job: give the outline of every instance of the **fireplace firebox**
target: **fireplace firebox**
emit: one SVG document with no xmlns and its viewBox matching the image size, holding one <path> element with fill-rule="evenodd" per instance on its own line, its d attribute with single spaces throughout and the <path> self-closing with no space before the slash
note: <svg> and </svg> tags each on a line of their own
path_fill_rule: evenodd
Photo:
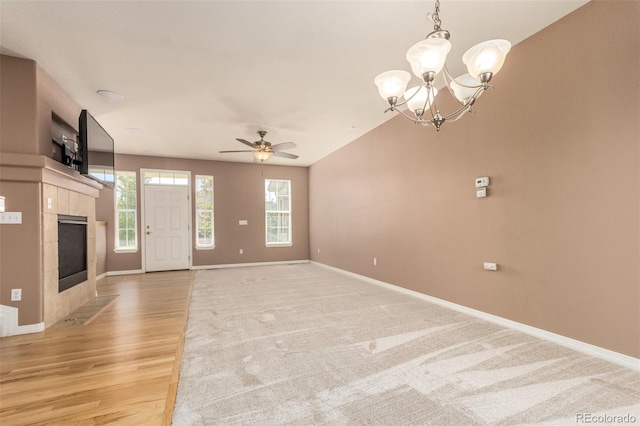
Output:
<svg viewBox="0 0 640 426">
<path fill-rule="evenodd" d="M 58 287 L 59 293 L 71 288 L 87 280 L 87 217 L 66 215 L 58 215 L 58 259 L 59 281 Z"/>
</svg>

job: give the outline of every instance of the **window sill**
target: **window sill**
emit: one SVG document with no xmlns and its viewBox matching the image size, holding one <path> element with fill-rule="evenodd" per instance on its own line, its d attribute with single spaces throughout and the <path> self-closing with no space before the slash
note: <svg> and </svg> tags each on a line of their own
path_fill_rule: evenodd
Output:
<svg viewBox="0 0 640 426">
<path fill-rule="evenodd" d="M 116 253 L 136 253 L 138 252 L 138 248 L 137 247 L 135 248 L 116 248 L 112 250 Z"/>
<path fill-rule="evenodd" d="M 267 248 L 272 247 L 290 247 L 294 244 L 290 243 L 267 243 L 266 246 Z"/>
<path fill-rule="evenodd" d="M 211 250 L 215 249 L 215 246 L 195 246 L 194 248 L 199 251 L 202 250 Z"/>
</svg>

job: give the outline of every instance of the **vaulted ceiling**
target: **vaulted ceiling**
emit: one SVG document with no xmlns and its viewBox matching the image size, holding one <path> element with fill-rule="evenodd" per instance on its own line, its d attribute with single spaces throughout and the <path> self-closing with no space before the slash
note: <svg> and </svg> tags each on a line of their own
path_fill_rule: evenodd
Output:
<svg viewBox="0 0 640 426">
<path fill-rule="evenodd" d="M 391 118 L 372 81 L 377 74 L 390 69 L 410 69 L 405 59 L 406 50 L 434 28 L 426 14 L 433 11 L 434 1 L 0 1 L 0 41 L 1 53 L 36 60 L 82 107 L 88 109 L 114 138 L 116 151 L 122 153 L 246 162 L 254 161 L 250 153 L 218 154 L 220 150 L 245 149 L 235 138 L 258 140 L 257 130 L 268 130 L 267 140 L 273 143 L 293 141 L 299 146 L 289 151 L 300 156 L 295 160 L 271 157 L 269 163 L 308 166 Z M 517 44 L 587 2 L 583 0 L 539 0 L 473 1 L 441 0 L 442 28 L 450 30 L 453 47 L 447 62 L 454 76 L 463 72 L 462 55 L 472 45 L 491 38 L 505 38 Z M 95 92 L 101 89 L 116 91 L 124 97 L 118 101 L 105 100 Z"/>
</svg>

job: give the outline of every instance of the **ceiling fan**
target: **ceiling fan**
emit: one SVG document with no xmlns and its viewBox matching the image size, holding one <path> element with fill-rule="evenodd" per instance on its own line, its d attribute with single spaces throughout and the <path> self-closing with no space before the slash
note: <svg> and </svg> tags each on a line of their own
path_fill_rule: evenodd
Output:
<svg viewBox="0 0 640 426">
<path fill-rule="evenodd" d="M 242 150 L 220 151 L 218 152 L 223 153 L 252 152 L 255 158 L 263 162 L 268 159 L 273 155 L 279 157 L 294 159 L 299 157 L 296 155 L 280 151 L 294 148 L 298 145 L 292 142 L 286 142 L 273 145 L 263 139 L 268 132 L 261 130 L 257 132 L 260 137 L 260 141 L 251 142 L 237 137 L 236 140 L 254 149 L 252 150 Z"/>
</svg>

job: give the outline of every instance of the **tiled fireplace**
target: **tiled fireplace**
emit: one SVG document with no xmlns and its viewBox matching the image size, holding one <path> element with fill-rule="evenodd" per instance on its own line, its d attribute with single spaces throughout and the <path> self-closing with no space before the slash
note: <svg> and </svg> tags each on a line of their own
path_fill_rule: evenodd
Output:
<svg viewBox="0 0 640 426">
<path fill-rule="evenodd" d="M 92 298 L 96 296 L 95 211 L 95 199 L 90 196 L 68 189 L 44 183 L 43 188 L 43 254 L 44 276 L 44 320 L 46 328 L 55 323 Z M 86 263 L 85 280 L 77 282 L 61 290 L 60 279 L 59 258 L 59 217 L 70 219 L 86 218 L 84 229 L 86 237 Z M 73 251 L 67 251 L 63 256 L 70 256 Z M 79 247 L 71 247 L 77 252 Z M 76 281 L 82 277 L 76 276 Z"/>
</svg>

